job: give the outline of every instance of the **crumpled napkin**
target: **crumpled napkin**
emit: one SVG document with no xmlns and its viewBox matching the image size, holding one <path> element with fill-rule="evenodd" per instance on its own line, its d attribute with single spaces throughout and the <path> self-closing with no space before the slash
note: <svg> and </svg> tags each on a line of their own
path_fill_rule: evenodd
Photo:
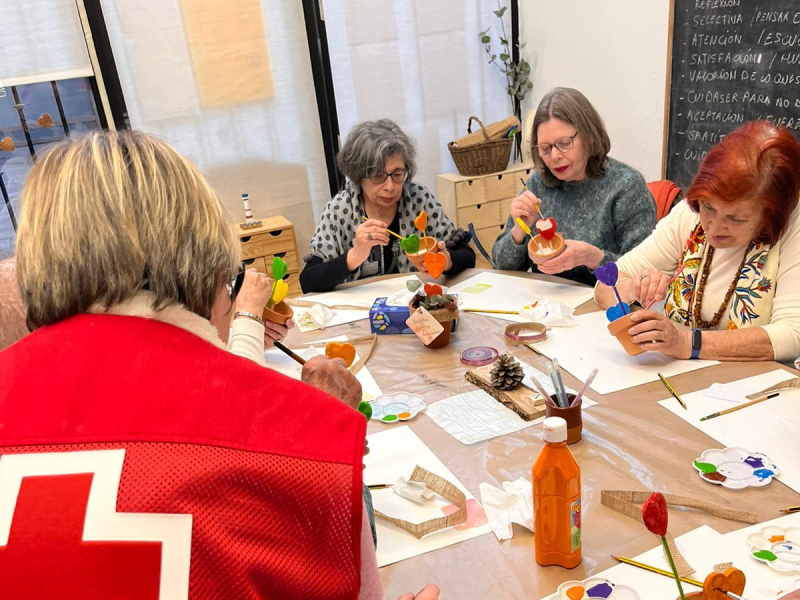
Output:
<svg viewBox="0 0 800 600">
<path fill-rule="evenodd" d="M 312 322 L 321 329 L 325 329 L 329 325 L 335 314 L 333 310 L 321 304 L 316 304 L 308 310 L 307 313 Z"/>
<path fill-rule="evenodd" d="M 395 494 L 418 503 L 423 504 L 431 501 L 437 495 L 432 490 L 428 489 L 426 483 L 406 480 L 404 477 L 400 477 L 392 488 Z"/>
<path fill-rule="evenodd" d="M 502 482 L 503 490 L 487 483 L 481 483 L 479 487 L 482 505 L 490 526 L 498 540 L 510 539 L 513 535 L 512 523 L 517 523 L 533 532 L 533 510 L 532 483 L 523 477 L 511 482 Z"/>
<path fill-rule="evenodd" d="M 575 310 L 562 303 L 540 300 L 524 307 L 519 311 L 519 315 L 528 321 L 540 323 L 550 327 L 573 327 L 579 323 L 577 319 L 573 316 Z"/>
<path fill-rule="evenodd" d="M 386 302 L 386 306 L 408 306 L 415 294 L 415 292 L 412 292 L 406 289 L 402 289 L 398 291 L 387 297 Z"/>
</svg>

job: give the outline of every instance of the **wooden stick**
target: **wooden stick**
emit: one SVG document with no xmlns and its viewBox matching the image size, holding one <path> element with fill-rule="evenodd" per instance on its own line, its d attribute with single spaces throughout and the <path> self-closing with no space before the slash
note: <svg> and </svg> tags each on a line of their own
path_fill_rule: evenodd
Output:
<svg viewBox="0 0 800 600">
<path fill-rule="evenodd" d="M 302 307 L 314 307 L 312 306 L 320 305 L 330 309 L 353 310 L 369 310 L 372 306 L 342 304 L 328 305 L 324 303 L 307 300 L 303 300 L 298 298 L 288 298 L 284 301 L 293 306 Z"/>
<path fill-rule="evenodd" d="M 406 239 L 395 233 L 387 228 L 386 231 L 390 234 L 401 240 L 402 240 Z M 366 221 L 370 220 L 366 217 L 363 217 L 361 218 L 365 221 Z"/>
<path fill-rule="evenodd" d="M 517 315 L 520 313 L 517 311 L 497 310 L 489 309 L 481 309 L 473 308 L 471 309 L 462 309 L 461 308 L 462 312 L 477 313 L 504 314 L 511 315 Z"/>
</svg>

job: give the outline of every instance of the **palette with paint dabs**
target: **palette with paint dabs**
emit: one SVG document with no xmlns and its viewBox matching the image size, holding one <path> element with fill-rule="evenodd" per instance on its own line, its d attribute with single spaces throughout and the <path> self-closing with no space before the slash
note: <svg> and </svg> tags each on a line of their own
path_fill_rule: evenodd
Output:
<svg viewBox="0 0 800 600">
<path fill-rule="evenodd" d="M 701 457 L 694 460 L 693 465 L 698 472 L 701 478 L 711 483 L 731 489 L 743 489 L 749 487 L 762 487 L 768 485 L 779 472 L 778 468 L 769 457 L 761 453 L 747 451 L 741 448 L 709 449 L 702 453 Z"/>
<path fill-rule="evenodd" d="M 379 396 L 369 403 L 372 405 L 373 412 L 371 418 L 385 423 L 391 423 L 410 420 L 425 409 L 427 405 L 424 401 L 422 396 L 418 394 L 412 394 L 402 392 L 393 394 L 386 394 Z"/>
<path fill-rule="evenodd" d="M 611 600 L 639 600 L 640 597 L 636 591 L 629 587 L 615 584 L 608 580 L 603 578 L 594 577 L 581 581 L 568 581 L 561 584 L 558 588 L 556 596 L 552 597 L 552 600 L 592 600 L 596 599 Z"/>
<path fill-rule="evenodd" d="M 760 533 L 751 534 L 747 540 L 751 556 L 755 559 L 766 564 L 774 570 L 783 573 L 800 573 L 800 528 L 783 528 L 772 526 L 767 526 Z"/>
</svg>

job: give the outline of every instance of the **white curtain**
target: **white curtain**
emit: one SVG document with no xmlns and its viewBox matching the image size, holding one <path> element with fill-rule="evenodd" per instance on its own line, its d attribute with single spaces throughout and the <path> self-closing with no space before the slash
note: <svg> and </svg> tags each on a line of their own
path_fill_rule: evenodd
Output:
<svg viewBox="0 0 800 600">
<path fill-rule="evenodd" d="M 132 127 L 162 137 L 198 165 L 217 191 L 236 222 L 245 220 L 240 195 L 247 192 L 256 218 L 281 214 L 295 224 L 300 255 L 306 254 L 316 219 L 330 196 L 301 2 L 280 0 L 241 0 L 225 3 L 214 0 L 101 0 Z"/>
<path fill-rule="evenodd" d="M 33 83 L 92 76 L 93 73 L 75 0 L 3 0 L 0 4 L 0 37 L 2 44 L 0 55 L 0 88 Z"/>
<path fill-rule="evenodd" d="M 416 140 L 418 155 L 418 181 L 435 190 L 437 173 L 456 171 L 446 146 L 448 142 L 465 134 L 469 116 L 474 115 L 486 123 L 502 119 L 512 114 L 505 78 L 494 65 L 489 64 L 478 34 L 490 27 L 495 49 L 499 47 L 499 22 L 492 11 L 499 9 L 496 0 L 323 0 L 339 122 L 342 142 L 355 124 L 365 120 L 391 118 Z M 510 10 L 505 15 L 507 36 L 511 37 Z"/>
</svg>

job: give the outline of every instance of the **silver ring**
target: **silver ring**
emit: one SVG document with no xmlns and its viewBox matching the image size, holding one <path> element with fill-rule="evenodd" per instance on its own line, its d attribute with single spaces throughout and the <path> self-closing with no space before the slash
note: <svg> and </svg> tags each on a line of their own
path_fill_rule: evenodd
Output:
<svg viewBox="0 0 800 600">
<path fill-rule="evenodd" d="M 370 241 L 372 241 L 373 238 L 371 233 L 368 233 L 367 239 Z"/>
<path fill-rule="evenodd" d="M 643 280 L 649 276 L 650 275 L 644 274 L 643 274 L 640 276 L 640 280 Z"/>
</svg>

